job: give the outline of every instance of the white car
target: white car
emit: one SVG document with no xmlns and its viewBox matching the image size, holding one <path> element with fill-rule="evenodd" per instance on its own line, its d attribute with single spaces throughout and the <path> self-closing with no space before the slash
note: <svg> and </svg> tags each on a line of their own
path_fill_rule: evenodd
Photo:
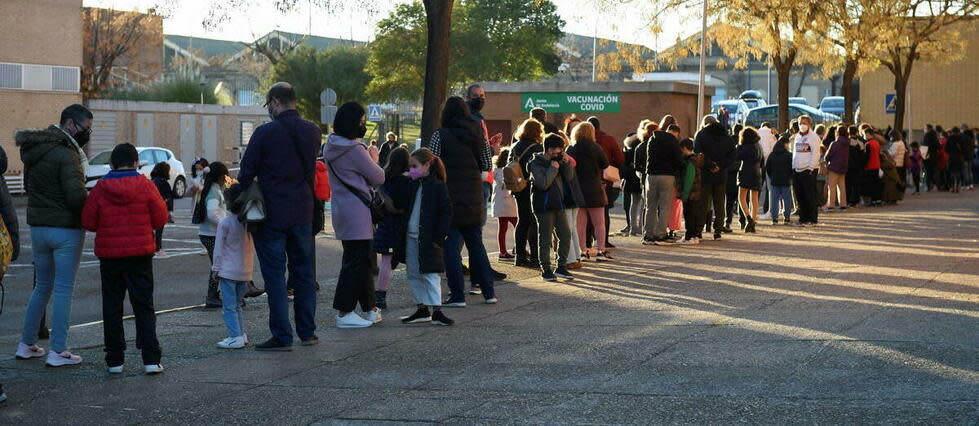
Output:
<svg viewBox="0 0 979 426">
<path fill-rule="evenodd" d="M 163 148 L 149 147 L 136 148 L 139 155 L 139 172 L 148 178 L 156 164 L 162 162 L 167 162 L 171 168 L 169 181 L 173 189 L 175 198 L 181 198 L 186 194 L 187 184 L 184 166 L 174 155 L 171 151 Z M 86 188 L 93 189 L 98 180 L 104 176 L 111 170 L 110 163 L 111 151 L 105 151 L 96 155 L 89 160 L 89 166 L 86 178 Z"/>
</svg>

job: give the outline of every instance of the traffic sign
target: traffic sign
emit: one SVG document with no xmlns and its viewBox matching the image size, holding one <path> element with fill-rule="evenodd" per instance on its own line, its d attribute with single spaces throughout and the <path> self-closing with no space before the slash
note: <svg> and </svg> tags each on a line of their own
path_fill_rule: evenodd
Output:
<svg viewBox="0 0 979 426">
<path fill-rule="evenodd" d="M 327 88 L 320 93 L 320 97 L 321 105 L 335 105 L 337 98 L 336 92 L 332 89 Z"/>
<path fill-rule="evenodd" d="M 321 113 L 320 122 L 323 124 L 333 124 L 338 108 L 337 106 L 329 105 L 325 105 L 321 107 Z"/>
<path fill-rule="evenodd" d="M 378 122 L 382 121 L 381 105 L 368 105 L 368 121 L 374 122 Z"/>
<path fill-rule="evenodd" d="M 537 107 L 545 109 L 548 113 L 620 113 L 620 94 L 615 92 L 538 92 L 536 93 L 523 93 L 521 97 L 522 112 L 528 112 Z"/>
<path fill-rule="evenodd" d="M 885 114 L 896 114 L 897 107 L 896 104 L 896 99 L 897 99 L 895 94 L 885 94 Z"/>
</svg>

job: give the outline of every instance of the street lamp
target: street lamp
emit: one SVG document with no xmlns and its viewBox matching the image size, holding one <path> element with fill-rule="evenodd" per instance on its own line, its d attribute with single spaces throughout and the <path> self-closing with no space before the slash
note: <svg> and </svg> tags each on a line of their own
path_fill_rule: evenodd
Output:
<svg viewBox="0 0 979 426">
<path fill-rule="evenodd" d="M 206 88 L 207 83 L 205 82 L 201 82 L 199 83 L 200 89 L 200 104 L 203 105 L 204 103 L 204 96 L 203 94 L 205 86 Z"/>
</svg>

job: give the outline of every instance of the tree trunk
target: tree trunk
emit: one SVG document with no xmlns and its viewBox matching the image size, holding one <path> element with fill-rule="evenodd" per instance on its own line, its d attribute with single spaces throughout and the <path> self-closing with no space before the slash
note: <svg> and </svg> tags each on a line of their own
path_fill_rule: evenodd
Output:
<svg viewBox="0 0 979 426">
<path fill-rule="evenodd" d="M 781 132 L 787 130 L 789 126 L 789 115 L 788 105 L 790 73 L 792 68 L 791 63 L 785 63 L 781 64 L 776 64 L 775 68 L 777 73 L 778 87 L 777 103 L 778 107 L 778 128 Z"/>
<path fill-rule="evenodd" d="M 427 47 L 425 81 L 421 130 L 422 145 L 427 146 L 430 137 L 438 127 L 438 119 L 447 94 L 447 86 L 449 59 L 451 13 L 454 0 L 424 0 L 427 25 Z"/>
<path fill-rule="evenodd" d="M 857 71 L 858 65 L 857 59 L 853 58 L 848 58 L 845 63 L 845 67 L 842 79 L 842 89 L 844 100 L 844 111 L 842 119 L 843 123 L 850 124 L 856 124 L 854 121 L 854 106 L 852 89 L 853 87 L 853 82 Z"/>
<path fill-rule="evenodd" d="M 907 88 L 908 79 L 903 75 L 895 74 L 895 79 L 894 84 L 896 109 L 894 117 L 893 128 L 896 129 L 904 129 Z"/>
</svg>

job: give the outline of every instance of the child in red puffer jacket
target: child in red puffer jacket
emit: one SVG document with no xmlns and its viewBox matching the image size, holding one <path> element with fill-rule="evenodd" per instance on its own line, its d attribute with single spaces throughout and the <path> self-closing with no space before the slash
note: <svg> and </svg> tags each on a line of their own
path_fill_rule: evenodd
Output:
<svg viewBox="0 0 979 426">
<path fill-rule="evenodd" d="M 156 334 L 153 298 L 153 281 L 152 259 L 156 249 L 154 230 L 163 226 L 169 220 L 167 207 L 154 184 L 136 170 L 139 159 L 135 147 L 130 144 L 116 145 L 110 156 L 112 171 L 100 179 L 89 195 L 82 213 L 82 224 L 84 228 L 95 233 L 95 254 L 100 260 L 105 357 L 109 373 L 122 374 L 126 344 L 122 319 L 124 298 L 128 291 L 136 321 L 137 347 L 141 349 L 145 374 L 157 374 L 164 370 L 160 364 L 161 350 Z"/>
</svg>

